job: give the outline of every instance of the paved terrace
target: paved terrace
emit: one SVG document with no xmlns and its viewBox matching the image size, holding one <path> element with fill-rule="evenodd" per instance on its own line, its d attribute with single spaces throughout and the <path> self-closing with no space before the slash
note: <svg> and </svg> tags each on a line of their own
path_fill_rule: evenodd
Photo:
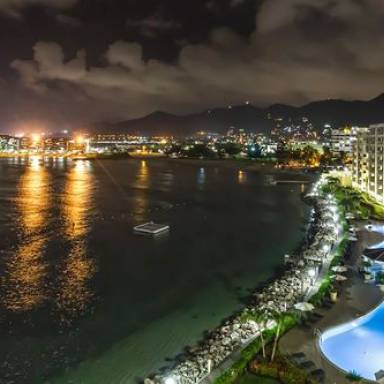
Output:
<svg viewBox="0 0 384 384">
<path fill-rule="evenodd" d="M 347 322 L 368 312 L 379 304 L 383 299 L 383 294 L 375 285 L 366 283 L 359 277 L 357 264 L 364 248 L 383 239 L 383 237 L 375 233 L 369 232 L 364 229 L 364 223 L 359 223 L 358 241 L 353 245 L 351 257 L 346 260 L 346 265 L 350 265 L 350 270 L 347 275 L 350 279 L 342 285 L 342 292 L 336 304 L 330 309 L 318 309 L 315 311 L 325 316 L 319 320 L 312 328 L 296 327 L 283 336 L 280 340 L 279 346 L 282 353 L 287 354 L 302 352 L 306 355 L 307 359 L 314 362 L 317 368 L 324 369 L 326 376 L 325 383 L 330 384 L 346 384 L 351 383 L 345 377 L 345 373 L 341 372 L 327 361 L 322 355 L 318 348 L 317 339 L 314 334 L 316 328 L 323 332 L 328 328 Z"/>
</svg>

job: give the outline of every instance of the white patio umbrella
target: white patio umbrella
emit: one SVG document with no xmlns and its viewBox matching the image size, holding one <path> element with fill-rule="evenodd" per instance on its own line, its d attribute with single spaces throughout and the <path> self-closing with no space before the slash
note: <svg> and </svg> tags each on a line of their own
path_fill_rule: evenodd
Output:
<svg viewBox="0 0 384 384">
<path fill-rule="evenodd" d="M 377 285 L 381 292 L 384 292 L 384 285 Z"/>
<path fill-rule="evenodd" d="M 347 279 L 347 277 L 338 274 L 338 275 L 335 276 L 335 280 L 338 281 L 346 281 Z"/>
<path fill-rule="evenodd" d="M 294 308 L 298 310 L 304 312 L 311 311 L 315 308 L 314 307 L 311 303 L 305 302 L 299 302 L 294 305 Z"/>
<path fill-rule="evenodd" d="M 340 273 L 347 272 L 348 270 L 348 268 L 344 266 L 334 266 L 333 268 L 332 266 L 332 271 Z"/>
</svg>

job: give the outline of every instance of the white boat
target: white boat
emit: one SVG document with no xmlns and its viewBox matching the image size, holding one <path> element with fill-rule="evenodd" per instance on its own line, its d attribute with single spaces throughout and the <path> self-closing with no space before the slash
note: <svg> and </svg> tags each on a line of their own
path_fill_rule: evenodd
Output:
<svg viewBox="0 0 384 384">
<path fill-rule="evenodd" d="M 152 221 L 134 227 L 134 233 L 145 234 L 155 235 L 160 234 L 169 231 L 170 228 L 169 225 L 159 224 L 157 224 Z"/>
</svg>

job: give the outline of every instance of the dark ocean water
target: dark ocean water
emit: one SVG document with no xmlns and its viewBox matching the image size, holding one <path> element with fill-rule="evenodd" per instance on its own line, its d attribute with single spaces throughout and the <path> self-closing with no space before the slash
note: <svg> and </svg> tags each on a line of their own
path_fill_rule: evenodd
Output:
<svg viewBox="0 0 384 384">
<path fill-rule="evenodd" d="M 101 384 L 134 383 L 147 374 L 165 365 L 187 345 L 199 339 L 204 331 L 218 325 L 223 318 L 241 306 L 241 300 L 251 288 L 270 278 L 283 261 L 283 255 L 296 247 L 302 238 L 309 209 L 301 200 L 302 185 L 265 186 L 265 173 L 247 169 L 236 163 L 188 162 L 161 160 L 127 160 L 92 162 L 84 161 L 42 160 L 2 159 L 0 165 L 0 383 L 50 383 L 59 384 L 70 383 Z M 150 220 L 171 224 L 170 235 L 156 239 L 133 235 L 132 226 Z"/>
</svg>

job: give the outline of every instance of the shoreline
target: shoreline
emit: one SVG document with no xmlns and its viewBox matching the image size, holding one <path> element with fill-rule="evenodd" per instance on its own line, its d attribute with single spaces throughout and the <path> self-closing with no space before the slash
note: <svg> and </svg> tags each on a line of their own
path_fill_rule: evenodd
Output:
<svg viewBox="0 0 384 384">
<path fill-rule="evenodd" d="M 113 159 L 122 160 L 130 160 L 139 161 L 143 160 L 156 161 L 171 161 L 169 162 L 197 165 L 201 165 L 201 164 L 213 166 L 218 165 L 223 166 L 223 164 L 230 165 L 236 164 L 241 168 L 248 170 L 266 169 L 271 170 L 277 173 L 283 173 L 312 174 L 317 171 L 305 172 L 306 168 L 276 168 L 275 163 L 268 160 L 243 158 L 238 159 L 234 158 L 211 158 L 205 158 L 201 159 L 197 158 L 173 158 L 162 154 L 146 155 L 141 155 L 126 153 L 120 154 L 102 155 L 96 153 L 84 154 L 73 154 L 63 153 L 65 154 L 40 152 L 32 153 L 10 153 L 0 152 L 0 159 L 29 159 L 33 158 L 46 159 L 59 159 L 76 161 L 77 160 L 109 160 Z"/>
<path fill-rule="evenodd" d="M 295 302 L 303 301 L 307 296 L 312 296 L 311 291 L 315 288 L 318 279 L 311 278 L 305 290 L 305 273 L 311 263 L 305 261 L 304 254 L 316 245 L 316 239 L 319 235 L 328 236 L 329 250 L 324 253 L 322 261 L 329 265 L 333 258 L 334 246 L 340 241 L 339 236 L 335 235 L 336 219 L 333 226 L 323 227 L 324 215 L 329 213 L 330 206 L 336 203 L 325 198 L 313 194 L 309 204 L 313 206 L 305 236 L 285 265 L 278 269 L 272 278 L 256 287 L 247 297 L 246 304 L 243 309 L 222 320 L 221 325 L 213 329 L 203 340 L 199 341 L 195 347 L 187 348 L 189 353 L 181 355 L 184 359 L 165 375 L 154 374 L 144 380 L 145 384 L 158 383 L 198 383 L 209 382 L 219 377 L 210 377 L 223 365 L 230 360 L 232 356 L 241 351 L 259 337 L 260 333 L 275 327 L 277 322 L 272 318 L 262 327 L 253 320 L 241 321 L 242 316 L 246 316 L 253 312 L 260 311 L 286 313 L 293 308 Z M 289 286 L 291 296 L 280 302 L 273 296 L 273 300 L 267 300 L 270 293 L 276 291 L 277 298 L 279 290 L 285 286 Z M 216 348 L 216 342 L 222 346 Z M 325 240 L 321 245 L 324 249 Z M 335 208 L 334 219 L 337 216 Z M 332 232 L 335 238 L 330 238 Z"/>
<path fill-rule="evenodd" d="M 86 158 L 71 156 L 50 155 L 40 154 L 23 154 L 4 156 L 0 153 L 0 161 L 12 160 L 19 165 L 29 165 L 30 163 L 39 164 L 49 163 L 59 161 L 60 163 L 69 162 L 74 165 L 78 161 L 83 162 L 98 163 L 104 161 L 123 161 L 134 164 L 146 162 L 155 164 L 158 162 L 168 163 L 176 165 L 180 165 L 199 166 L 203 168 L 213 168 L 220 167 L 220 169 L 235 170 L 239 172 L 239 175 L 244 172 L 258 172 L 263 174 L 270 179 L 266 180 L 267 184 L 272 186 L 281 183 L 288 185 L 293 184 L 312 184 L 318 175 L 317 171 L 306 172 L 302 169 L 292 168 L 276 168 L 273 164 L 266 162 L 265 163 L 248 159 L 196 159 L 188 158 L 182 159 L 178 158 L 174 159 L 169 157 L 143 157 L 118 156 L 92 157 Z"/>
<path fill-rule="evenodd" d="M 270 277 L 274 272 L 277 266 L 282 264 L 282 259 L 285 249 L 292 249 L 300 242 L 304 235 L 304 226 L 300 224 L 304 221 L 307 222 L 309 211 L 308 207 L 301 200 L 298 186 L 294 188 L 294 193 L 290 193 L 289 204 L 289 209 L 284 209 L 283 205 L 287 204 L 285 193 L 277 188 L 269 188 L 265 193 L 269 201 L 269 193 L 276 193 L 277 196 L 273 198 L 273 205 L 278 204 L 285 214 L 285 218 L 281 218 L 282 211 L 279 209 L 272 208 L 274 216 L 271 226 L 267 223 L 260 223 L 260 230 L 253 229 L 251 220 L 246 227 L 251 228 L 249 232 L 245 232 L 250 240 L 255 240 L 251 243 L 263 243 L 262 252 L 256 251 L 260 259 L 268 259 L 269 257 L 264 257 L 270 252 L 269 244 L 273 244 L 268 235 L 273 229 L 278 227 L 282 235 L 286 240 L 283 246 L 276 244 L 271 251 L 274 255 L 274 261 L 270 263 L 266 261 L 264 269 L 264 263 L 260 261 L 260 263 L 256 260 L 255 253 L 249 246 L 241 249 L 238 254 L 228 255 L 228 264 L 230 273 L 225 277 L 221 270 L 226 271 L 228 270 L 221 265 L 221 257 L 218 253 L 215 260 L 217 260 L 216 265 L 213 269 L 217 275 L 217 282 L 223 292 L 219 292 L 223 297 L 223 302 L 219 304 L 215 302 L 215 297 L 212 295 L 209 296 L 213 307 L 218 307 L 216 312 L 216 308 L 211 310 L 209 300 L 205 301 L 209 304 L 200 306 L 196 305 L 193 310 L 195 312 L 188 311 L 188 316 L 191 318 L 190 323 L 184 323 L 183 319 L 176 325 L 179 329 L 177 334 L 178 340 L 172 340 L 168 341 L 168 333 L 167 332 L 153 340 L 154 345 L 151 346 L 152 342 L 149 338 L 144 339 L 149 350 L 152 349 L 153 356 L 150 351 L 145 355 L 145 360 L 141 361 L 135 356 L 134 347 L 132 353 L 128 353 L 126 348 L 121 355 L 126 361 L 121 363 L 121 372 L 125 371 L 128 377 L 127 381 L 133 381 L 134 377 L 129 371 L 134 372 L 136 377 L 144 377 L 148 371 L 152 371 L 159 366 L 164 364 L 169 365 L 167 360 L 169 355 L 171 357 L 178 354 L 184 345 L 194 345 L 196 341 L 201 339 L 203 331 L 207 329 L 213 329 L 223 318 L 236 311 L 243 306 L 243 302 L 238 299 L 248 296 L 249 290 L 257 284 Z M 109 349 L 113 350 L 116 346 L 118 350 L 120 341 L 124 343 L 126 338 L 130 339 L 130 324 L 124 326 L 124 330 L 120 333 L 126 332 L 129 337 L 124 336 L 118 339 L 116 338 L 117 342 L 110 343 L 110 347 L 98 350 L 98 355 L 94 354 L 85 355 L 86 351 L 83 356 L 81 350 L 79 353 L 80 359 L 71 361 L 73 360 L 68 359 L 63 370 L 57 369 L 58 374 L 57 377 L 63 373 L 63 383 L 67 377 L 75 377 L 75 382 L 77 379 L 77 373 L 80 372 L 79 376 L 81 376 L 84 365 L 90 364 L 89 367 L 94 368 L 94 372 L 105 370 L 106 374 L 110 374 L 111 382 L 118 381 L 114 374 L 112 369 L 106 364 L 105 368 L 99 369 L 97 365 L 100 359 L 103 363 L 108 362 Z M 236 184 L 233 183 L 233 179 L 236 180 L 237 172 L 233 169 L 223 172 L 224 177 L 228 177 L 228 182 L 230 186 L 234 185 L 233 191 L 234 197 L 239 196 L 237 190 Z M 124 169 L 131 168 L 134 170 L 133 175 L 139 172 L 140 162 L 120 162 L 120 167 L 123 173 L 128 172 Z M 174 163 L 168 161 L 158 165 L 165 169 L 170 168 L 181 169 L 178 173 L 184 172 L 184 167 L 179 167 Z M 252 187 L 247 187 L 244 196 L 252 200 L 259 200 L 257 192 L 255 195 Z M 250 178 L 250 181 L 256 183 L 257 187 L 263 183 L 262 174 L 257 175 L 255 172 L 255 180 Z M 41 163 L 40 168 L 52 168 L 53 161 L 47 161 L 45 164 Z M 240 207 L 245 216 L 249 211 L 246 206 L 248 200 L 244 198 L 244 208 Z M 89 376 L 83 375 L 85 382 L 94 380 L 93 371 Z M 247 263 L 244 264 L 241 260 L 241 264 L 250 266 L 253 270 L 239 266 L 239 258 Z M 193 338 L 189 336 L 184 337 L 183 332 L 188 329 L 188 334 L 193 330 Z M 184 214 L 189 212 L 189 209 L 182 208 L 180 214 L 180 219 Z M 20 162 L 16 162 L 19 166 L 21 172 L 24 172 L 24 163 Z M 194 174 L 199 172 L 199 167 L 193 167 L 192 171 Z M 155 170 L 157 167 L 155 161 L 149 163 Z M 212 283 L 212 275 L 207 277 L 208 284 Z M 233 230 L 229 224 L 223 224 L 228 228 L 228 232 Z M 296 216 L 294 220 L 289 219 L 291 210 L 292 208 L 292 216 Z M 261 228 L 268 224 L 268 233 Z M 266 236 L 259 240 L 260 233 L 266 233 Z M 148 324 L 157 322 L 152 319 L 148 318 Z M 224 197 L 222 203 L 224 211 L 226 202 Z M 226 280 L 231 281 L 233 279 L 234 283 L 230 286 Z M 196 312 L 200 317 L 200 319 L 193 318 Z M 69 168 L 72 168 L 73 163 L 68 160 Z M 112 357 L 109 361 L 112 365 L 114 356 L 112 353 Z M 167 328 L 172 331 L 172 326 L 175 327 L 175 322 L 171 326 Z M 135 364 L 140 367 L 136 371 L 135 367 L 132 368 Z M 258 202 L 255 202 L 255 207 L 261 206 Z M 242 290 L 238 289 L 239 286 L 247 287 Z M 8 160 L 4 160 L 2 164 L 8 164 Z M 212 192 L 212 197 L 215 198 L 216 192 Z M 164 344 L 156 345 L 159 340 Z M 289 224 L 288 228 L 286 224 L 280 225 L 281 222 Z M 266 237 L 270 240 L 264 242 L 265 237 Z M 258 268 L 261 263 L 263 269 Z M 137 351 L 140 351 L 140 347 L 136 347 Z M 289 233 L 289 235 L 283 236 L 284 233 Z M 47 364 L 51 364 L 49 360 L 46 365 L 50 369 Z M 245 255 L 240 255 L 240 252 L 245 253 Z M 136 329 L 131 332 L 136 334 Z M 291 229 L 286 232 L 285 228 Z M 212 243 L 216 242 L 214 237 Z M 250 220 L 253 214 L 251 211 Z M 191 172 L 188 168 L 186 172 Z M 60 179 L 60 184 L 64 179 Z M 168 212 L 163 215 L 168 216 Z M 154 312 L 154 317 L 158 314 Z M 253 233 L 256 234 L 252 239 Z M 215 253 L 216 248 L 212 249 Z M 153 328 L 148 327 L 149 331 Z M 39 174 L 34 172 L 33 175 Z M 251 175 L 251 171 L 247 174 Z M 106 225 L 102 222 L 102 226 Z M 242 269 L 244 272 L 238 271 Z M 171 331 L 169 334 L 173 336 Z M 237 166 L 234 163 L 233 167 Z M 213 168 L 210 169 L 213 173 Z M 182 196 L 183 200 L 186 197 Z M 163 349 L 166 351 L 163 354 Z M 55 378 L 55 375 L 50 376 Z M 289 188 L 282 188 L 284 190 Z M 227 215 L 222 217 L 229 217 Z M 271 269 L 269 265 L 273 266 Z M 199 303 L 201 302 L 199 296 Z M 238 234 L 243 238 L 245 237 Z M 111 161 L 109 164 L 113 164 Z"/>
</svg>

